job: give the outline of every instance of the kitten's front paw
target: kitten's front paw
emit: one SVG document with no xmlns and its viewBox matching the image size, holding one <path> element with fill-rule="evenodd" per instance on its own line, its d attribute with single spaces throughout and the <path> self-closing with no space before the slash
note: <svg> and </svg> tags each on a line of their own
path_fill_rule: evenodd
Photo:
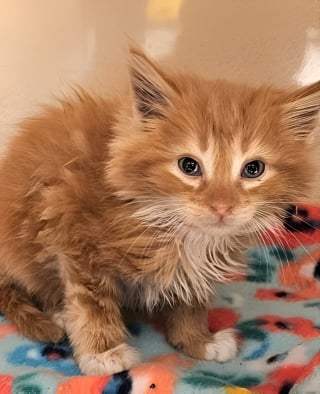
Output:
<svg viewBox="0 0 320 394">
<path fill-rule="evenodd" d="M 204 358 L 207 360 L 215 360 L 219 362 L 226 362 L 232 360 L 236 356 L 238 348 L 237 345 L 237 341 L 236 330 L 232 329 L 227 329 L 216 332 L 213 336 L 212 342 L 207 343 L 205 347 L 205 354 Z"/>
<path fill-rule="evenodd" d="M 84 374 L 89 375 L 109 375 L 123 371 L 129 369 L 133 366 L 138 363 L 140 358 L 137 350 L 124 343 L 105 352 L 97 354 L 83 354 L 78 357 L 78 362 L 80 369 Z"/>
</svg>

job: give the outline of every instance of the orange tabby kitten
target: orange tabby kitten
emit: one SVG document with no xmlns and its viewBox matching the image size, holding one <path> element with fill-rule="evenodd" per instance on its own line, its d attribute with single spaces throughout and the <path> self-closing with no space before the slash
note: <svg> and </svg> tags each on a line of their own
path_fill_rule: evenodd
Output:
<svg viewBox="0 0 320 394">
<path fill-rule="evenodd" d="M 123 319 L 123 309 L 162 312 L 166 323 L 168 342 L 188 355 L 205 360 L 228 361 L 236 355 L 237 345 L 234 330 L 211 333 L 207 325 L 207 313 L 214 282 L 229 280 L 244 269 L 243 253 L 262 230 L 279 228 L 287 205 L 305 200 L 313 193 L 318 172 L 316 123 L 320 105 L 320 82 L 295 91 L 280 91 L 269 88 L 250 88 L 220 81 L 209 81 L 199 77 L 163 71 L 138 50 L 132 49 L 130 55 L 131 94 L 119 100 L 103 100 L 81 91 L 75 99 L 60 102 L 59 106 L 46 108 L 45 112 L 22 123 L 20 132 L 14 137 L 0 170 L 0 308 L 25 336 L 41 341 L 58 341 L 67 333 L 82 372 L 86 374 L 110 374 L 129 368 L 138 361 L 138 353 L 128 342 L 128 334 Z"/>
</svg>

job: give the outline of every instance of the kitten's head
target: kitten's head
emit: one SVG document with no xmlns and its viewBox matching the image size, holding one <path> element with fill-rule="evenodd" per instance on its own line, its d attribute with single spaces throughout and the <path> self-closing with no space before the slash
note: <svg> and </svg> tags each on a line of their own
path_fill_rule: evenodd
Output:
<svg viewBox="0 0 320 394">
<path fill-rule="evenodd" d="M 320 108 L 320 82 L 299 90 L 282 92 L 271 88 L 251 88 L 221 81 L 210 81 L 199 77 L 165 72 L 152 62 L 140 51 L 133 49 L 130 54 L 130 70 L 132 93 L 131 105 L 120 114 L 115 130 L 115 137 L 110 147 L 111 158 L 108 164 L 107 176 L 121 198 L 137 204 L 137 214 L 149 224 L 171 227 L 172 231 L 183 233 L 194 227 L 212 235 L 237 235 L 274 227 L 288 205 L 304 201 L 310 197 L 316 180 L 317 160 L 315 149 L 320 131 L 317 125 Z"/>
</svg>

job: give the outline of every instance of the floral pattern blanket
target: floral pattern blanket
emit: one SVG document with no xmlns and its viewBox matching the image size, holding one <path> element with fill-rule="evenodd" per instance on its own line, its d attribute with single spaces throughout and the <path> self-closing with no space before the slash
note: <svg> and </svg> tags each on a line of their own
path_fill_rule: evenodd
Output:
<svg viewBox="0 0 320 394">
<path fill-rule="evenodd" d="M 303 393 L 320 393 L 320 207 L 304 206 L 299 208 L 289 207 L 284 231 L 276 236 L 267 233 L 264 239 L 265 246 L 248 251 L 249 265 L 248 276 L 226 285 L 218 285 L 215 307 L 209 312 L 208 323 L 212 331 L 232 327 L 239 329 L 241 346 L 237 359 L 225 364 L 199 361 L 182 356 L 169 346 L 164 339 L 163 328 L 157 324 L 136 324 L 129 327 L 134 344 L 139 348 L 143 356 L 143 363 L 127 371 L 111 376 L 82 376 L 72 357 L 72 351 L 68 344 L 35 343 L 19 335 L 13 325 L 0 314 L 0 394 L 39 394 L 43 393 L 74 394 L 120 394 L 223 393 L 227 394 L 262 393 L 270 394 Z"/>
</svg>

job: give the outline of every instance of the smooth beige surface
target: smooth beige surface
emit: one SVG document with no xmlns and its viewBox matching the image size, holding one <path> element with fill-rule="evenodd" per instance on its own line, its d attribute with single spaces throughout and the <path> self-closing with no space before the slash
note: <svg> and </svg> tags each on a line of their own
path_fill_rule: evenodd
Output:
<svg viewBox="0 0 320 394">
<path fill-rule="evenodd" d="M 0 0 L 0 142 L 2 146 L 7 136 L 11 135 L 14 122 L 35 110 L 39 103 L 50 100 L 53 95 L 68 91 L 70 83 L 78 83 L 99 92 L 116 89 L 125 76 L 125 56 L 126 46 L 129 36 L 154 56 L 165 64 L 212 77 L 220 77 L 253 84 L 268 83 L 283 86 L 291 84 L 304 84 L 320 79 L 320 0 L 117 0 Z"/>
</svg>

